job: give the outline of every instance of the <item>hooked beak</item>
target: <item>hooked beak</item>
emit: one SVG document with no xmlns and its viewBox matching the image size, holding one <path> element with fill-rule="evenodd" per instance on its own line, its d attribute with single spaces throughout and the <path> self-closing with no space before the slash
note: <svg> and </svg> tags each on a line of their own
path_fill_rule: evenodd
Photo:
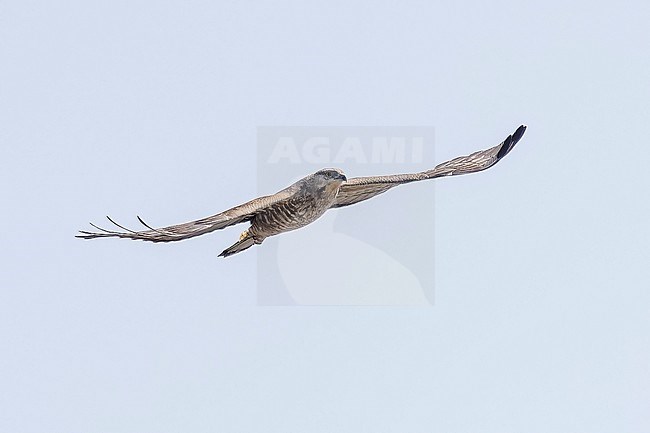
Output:
<svg viewBox="0 0 650 433">
<path fill-rule="evenodd" d="M 338 178 L 344 182 L 348 181 L 347 180 L 347 178 L 343 173 L 339 174 Z"/>
</svg>

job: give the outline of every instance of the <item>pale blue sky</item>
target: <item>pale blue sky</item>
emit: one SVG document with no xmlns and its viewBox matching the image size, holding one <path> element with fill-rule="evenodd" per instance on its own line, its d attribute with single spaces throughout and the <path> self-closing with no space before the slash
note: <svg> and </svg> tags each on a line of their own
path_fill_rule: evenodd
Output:
<svg viewBox="0 0 650 433">
<path fill-rule="evenodd" d="M 650 8 L 647 3 L 546 2 L 538 7 L 518 2 L 304 2 L 250 3 L 121 1 L 87 2 L 3 1 L 0 6 L 0 190 L 3 203 L 0 284 L 0 431 L 13 433 L 172 432 L 647 432 L 650 428 L 649 210 Z M 522 122 L 530 126 L 523 140 L 507 159 L 486 173 L 411 186 L 422 200 L 435 197 L 435 305 L 431 307 L 257 307 L 256 251 L 249 251 L 223 261 L 216 255 L 238 237 L 239 227 L 178 244 L 160 245 L 115 240 L 83 242 L 72 236 L 107 213 L 126 223 L 139 213 L 157 224 L 174 223 L 208 215 L 257 196 L 257 127 L 261 125 L 433 125 L 438 161 L 496 144 Z M 349 215 L 389 219 L 395 191 L 368 207 L 348 208 Z M 317 225 L 294 233 L 305 243 L 322 242 Z M 401 221 L 405 243 L 415 236 L 408 221 Z M 342 261 L 363 260 L 340 251 Z"/>
</svg>

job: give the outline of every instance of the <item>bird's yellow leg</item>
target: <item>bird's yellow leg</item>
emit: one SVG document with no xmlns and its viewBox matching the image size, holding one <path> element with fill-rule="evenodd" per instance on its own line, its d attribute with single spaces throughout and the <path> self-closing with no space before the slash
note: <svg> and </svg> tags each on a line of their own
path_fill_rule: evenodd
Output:
<svg viewBox="0 0 650 433">
<path fill-rule="evenodd" d="M 249 233 L 248 234 L 248 230 L 243 231 L 240 235 L 239 240 L 240 241 L 241 241 L 248 237 Z"/>
</svg>

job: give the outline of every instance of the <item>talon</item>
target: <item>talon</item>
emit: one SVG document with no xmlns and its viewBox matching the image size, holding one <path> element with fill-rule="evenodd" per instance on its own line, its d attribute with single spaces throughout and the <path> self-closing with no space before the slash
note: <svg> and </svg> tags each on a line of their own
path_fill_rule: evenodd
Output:
<svg viewBox="0 0 650 433">
<path fill-rule="evenodd" d="M 248 237 L 249 233 L 248 234 L 248 230 L 246 230 L 242 232 L 239 238 L 239 241 L 241 241 Z"/>
</svg>

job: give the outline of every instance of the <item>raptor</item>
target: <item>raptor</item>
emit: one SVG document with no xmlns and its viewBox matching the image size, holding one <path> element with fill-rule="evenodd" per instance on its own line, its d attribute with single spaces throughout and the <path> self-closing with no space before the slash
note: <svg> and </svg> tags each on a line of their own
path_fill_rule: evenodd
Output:
<svg viewBox="0 0 650 433">
<path fill-rule="evenodd" d="M 339 169 L 333 168 L 322 169 L 301 179 L 284 189 L 274 194 L 260 197 L 212 216 L 181 224 L 155 229 L 137 217 L 146 230 L 136 231 L 126 228 L 109 217 L 106 218 L 121 231 L 108 230 L 91 223 L 97 232 L 81 231 L 76 237 L 86 239 L 114 237 L 155 242 L 168 242 L 182 240 L 198 236 L 241 223 L 250 223 L 249 227 L 241 234 L 238 241 L 222 252 L 219 256 L 226 257 L 247 249 L 254 245 L 262 243 L 266 238 L 303 227 L 315 221 L 329 209 L 352 205 L 379 195 L 399 185 L 412 182 L 471 173 L 484 170 L 494 165 L 508 154 L 522 137 L 526 129 L 526 125 L 521 125 L 501 143 L 488 149 L 479 151 L 444 162 L 429 170 L 417 173 L 349 178 Z"/>
</svg>

